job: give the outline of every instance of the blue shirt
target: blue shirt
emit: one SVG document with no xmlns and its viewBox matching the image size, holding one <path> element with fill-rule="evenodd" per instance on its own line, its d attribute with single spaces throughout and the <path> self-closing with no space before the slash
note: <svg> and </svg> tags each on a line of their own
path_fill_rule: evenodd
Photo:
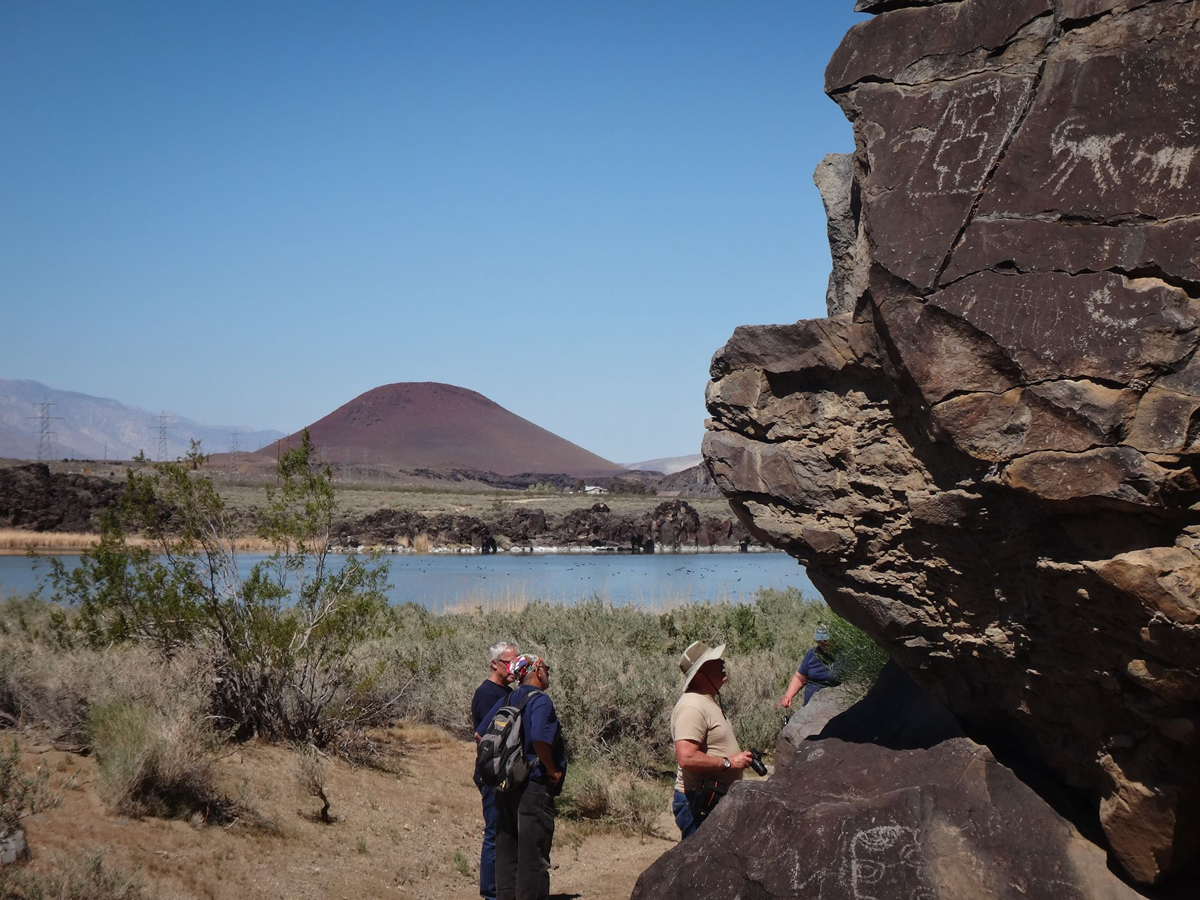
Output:
<svg viewBox="0 0 1200 900">
<path fill-rule="evenodd" d="M 535 740 L 550 744 L 554 763 L 564 774 L 568 762 L 561 730 L 553 702 L 547 694 L 541 693 L 530 698 L 523 711 L 522 722 L 523 749 L 530 766 L 530 778 L 548 784 L 547 775 L 533 747 Z M 517 705 L 524 696 L 536 690 L 532 685 L 522 685 L 514 690 L 510 696 L 495 704 L 485 717 L 485 721 L 490 721 L 503 705 Z M 561 779 L 557 788 L 551 791 L 556 794 L 561 790 Z"/>
<path fill-rule="evenodd" d="M 825 687 L 840 684 L 837 658 L 832 659 L 832 667 L 827 665 L 818 654 L 817 648 L 813 647 L 807 651 L 797 671 L 807 678 L 804 695 L 804 703 L 807 703 L 813 694 Z"/>
</svg>

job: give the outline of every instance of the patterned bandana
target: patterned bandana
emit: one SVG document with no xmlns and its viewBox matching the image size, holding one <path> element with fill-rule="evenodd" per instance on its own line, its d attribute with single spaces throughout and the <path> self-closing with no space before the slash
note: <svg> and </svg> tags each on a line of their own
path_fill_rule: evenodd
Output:
<svg viewBox="0 0 1200 900">
<path fill-rule="evenodd" d="M 522 654 L 517 656 L 509 663 L 508 668 L 509 675 L 518 681 L 527 672 L 531 670 L 542 662 L 541 658 L 532 654 Z"/>
</svg>

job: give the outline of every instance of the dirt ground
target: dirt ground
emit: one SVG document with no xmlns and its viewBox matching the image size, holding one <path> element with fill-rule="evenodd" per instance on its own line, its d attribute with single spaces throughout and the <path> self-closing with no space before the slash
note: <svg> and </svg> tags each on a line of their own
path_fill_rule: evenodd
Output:
<svg viewBox="0 0 1200 900">
<path fill-rule="evenodd" d="M 58 805 L 24 820 L 35 869 L 52 866 L 56 856 L 104 850 L 106 861 L 134 870 L 157 898 L 209 898 L 213 900 L 251 900 L 255 898 L 412 898 L 416 900 L 471 900 L 478 897 L 478 859 L 482 822 L 478 794 L 470 780 L 474 746 L 428 729 L 397 729 L 388 737 L 404 748 L 395 773 L 352 767 L 342 761 L 326 761 L 326 788 L 335 822 L 329 826 L 319 821 L 320 802 L 302 792 L 295 777 L 296 757 L 289 749 L 253 743 L 238 746 L 216 764 L 222 789 L 270 823 L 244 818 L 225 826 L 153 819 L 132 820 L 112 815 L 97 794 L 94 761 L 22 737 L 23 769 L 44 766 L 52 773 L 51 786 L 62 794 Z M 551 895 L 559 900 L 626 900 L 639 874 L 675 842 L 676 833 L 668 810 L 664 809 L 657 838 L 605 832 L 559 819 L 552 855 Z"/>
</svg>

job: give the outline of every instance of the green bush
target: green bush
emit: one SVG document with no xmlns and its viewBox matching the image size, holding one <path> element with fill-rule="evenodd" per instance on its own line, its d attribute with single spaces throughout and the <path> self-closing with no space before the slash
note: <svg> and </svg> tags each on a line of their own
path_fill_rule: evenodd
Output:
<svg viewBox="0 0 1200 900">
<path fill-rule="evenodd" d="M 377 696 L 367 688 L 378 673 L 363 665 L 358 651 L 385 624 L 387 566 L 351 556 L 338 570 L 328 564 L 335 507 L 330 468 L 317 463 L 306 432 L 300 447 L 285 452 L 278 466 L 279 487 L 267 490 L 267 504 L 260 514 L 260 536 L 270 541 L 276 552 L 240 577 L 228 513 L 212 482 L 199 471 L 205 460 L 195 444 L 186 459 L 129 472 L 120 510 L 104 517 L 99 545 L 81 556 L 79 567 L 69 572 L 54 559 L 50 576 L 56 602 L 77 610 L 77 628 L 87 646 L 137 642 L 155 648 L 165 659 L 194 646 L 210 651 L 217 671 L 214 694 L 215 711 L 234 723 L 240 734 L 326 745 L 347 729 L 381 720 L 387 709 L 369 705 Z M 151 540 L 149 546 L 129 544 L 125 530 L 132 527 Z"/>
<path fill-rule="evenodd" d="M 843 683 L 850 685 L 855 694 L 862 695 L 874 684 L 888 659 L 887 653 L 866 634 L 838 616 L 832 615 L 829 623 L 831 643 L 839 662 L 839 670 Z"/>
</svg>

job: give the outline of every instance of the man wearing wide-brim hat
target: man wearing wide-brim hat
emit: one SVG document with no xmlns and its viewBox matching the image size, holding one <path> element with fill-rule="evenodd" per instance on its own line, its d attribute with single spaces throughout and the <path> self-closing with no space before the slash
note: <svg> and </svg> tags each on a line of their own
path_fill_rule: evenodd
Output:
<svg viewBox="0 0 1200 900">
<path fill-rule="evenodd" d="M 678 766 L 673 805 L 675 819 L 684 839 L 692 834 L 703 820 L 696 807 L 698 800 L 711 799 L 713 786 L 705 781 L 715 781 L 717 794 L 739 779 L 751 762 L 752 753 L 740 749 L 731 724 L 725 716 L 719 701 L 719 690 L 729 680 L 723 658 L 724 644 L 712 648 L 698 641 L 688 646 L 681 656 L 679 666 L 684 675 L 682 694 L 672 712 L 671 729 Z"/>
</svg>

